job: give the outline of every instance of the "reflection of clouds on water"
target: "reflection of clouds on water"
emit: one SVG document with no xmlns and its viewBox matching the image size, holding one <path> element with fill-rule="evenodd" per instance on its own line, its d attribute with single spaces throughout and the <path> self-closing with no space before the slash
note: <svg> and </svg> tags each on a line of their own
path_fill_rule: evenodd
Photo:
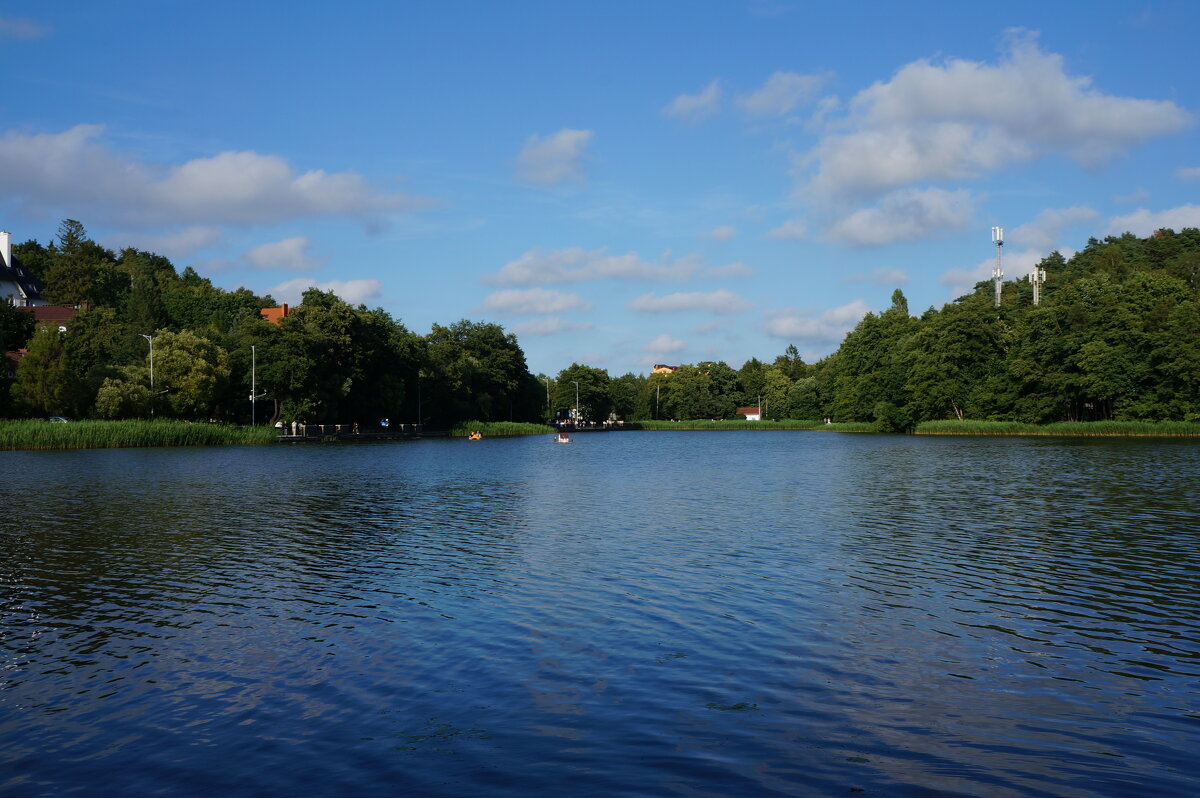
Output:
<svg viewBox="0 0 1200 798">
<path fill-rule="evenodd" d="M 1194 525 L 1195 446 L 1160 442 L 921 438 L 804 432 L 616 433 L 579 434 L 571 448 L 535 438 L 355 445 L 9 454 L 13 466 L 44 491 L 0 487 L 0 498 L 23 511 L 0 519 L 0 704 L 23 707 L 19 729 L 0 716 L 5 765 L 50 784 L 84 784 L 99 762 L 161 788 L 162 773 L 183 774 L 214 790 L 234 779 L 250 792 L 375 791 L 382 782 L 415 793 L 552 794 L 582 775 L 597 795 L 704 787 L 723 794 L 841 792 L 850 787 L 999 794 L 1111 792 L 1156 766 L 1164 792 L 1183 792 L 1188 764 L 1177 754 L 1192 722 L 1184 701 L 1197 669 Z"/>
</svg>

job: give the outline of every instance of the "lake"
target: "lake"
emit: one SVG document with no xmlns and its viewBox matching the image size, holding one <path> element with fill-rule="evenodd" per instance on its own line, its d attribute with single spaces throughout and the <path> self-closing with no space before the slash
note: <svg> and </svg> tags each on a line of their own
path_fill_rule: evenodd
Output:
<svg viewBox="0 0 1200 798">
<path fill-rule="evenodd" d="M 780 795 L 1191 796 L 1200 791 L 1200 442 L 1164 439 L 960 438 L 760 431 L 580 433 L 569 447 L 536 437 L 223 448 L 0 453 L 4 513 L 0 525 L 0 795 L 239 795 L 740 796 Z"/>
</svg>

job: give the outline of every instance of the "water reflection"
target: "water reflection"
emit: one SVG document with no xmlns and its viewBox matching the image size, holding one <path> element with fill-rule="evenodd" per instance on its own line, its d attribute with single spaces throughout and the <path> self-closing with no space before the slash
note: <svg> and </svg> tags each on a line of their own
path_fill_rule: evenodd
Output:
<svg viewBox="0 0 1200 798">
<path fill-rule="evenodd" d="M 1200 662 L 1194 505 L 1200 452 L 1188 442 L 957 439 L 834 435 L 825 433 L 582 434 L 574 447 L 551 447 L 542 439 L 404 442 L 394 445 L 8 454 L 0 498 L 23 511 L 0 522 L 0 768 L 0 789 L 35 796 L 122 782 L 110 792 L 320 792 L 456 794 L 631 794 L 798 794 L 841 792 L 1094 795 L 1126 792 L 1149 779 L 1163 795 L 1194 793 L 1195 695 Z"/>
</svg>

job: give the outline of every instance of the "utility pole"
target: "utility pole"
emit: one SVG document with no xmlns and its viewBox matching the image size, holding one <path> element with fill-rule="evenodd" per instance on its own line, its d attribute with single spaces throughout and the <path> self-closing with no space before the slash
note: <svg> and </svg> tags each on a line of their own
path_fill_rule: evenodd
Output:
<svg viewBox="0 0 1200 798">
<path fill-rule="evenodd" d="M 151 401 L 151 415 L 154 416 L 154 404 L 155 400 L 154 385 L 154 370 L 153 347 L 153 336 L 144 334 L 139 334 L 149 342 L 149 369 L 150 379 Z"/>
<path fill-rule="evenodd" d="M 992 275 L 995 287 L 995 306 L 999 307 L 1001 303 L 1001 289 L 1003 274 L 1001 260 L 1001 255 L 1003 244 L 1003 227 L 992 226 L 992 239 L 996 246 L 996 264 L 993 270 Z"/>
<path fill-rule="evenodd" d="M 577 425 L 581 417 L 581 414 L 579 404 L 579 381 L 572 381 L 575 386 L 576 392 L 575 415 Z"/>
</svg>

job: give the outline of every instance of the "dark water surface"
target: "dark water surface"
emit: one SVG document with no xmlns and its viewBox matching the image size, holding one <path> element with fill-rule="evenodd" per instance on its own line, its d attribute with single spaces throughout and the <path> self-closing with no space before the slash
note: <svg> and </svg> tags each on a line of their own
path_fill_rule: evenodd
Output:
<svg viewBox="0 0 1200 798">
<path fill-rule="evenodd" d="M 355 445 L 0 453 L 0 795 L 776 795 L 1189 796 L 1200 794 L 1200 446 L 1188 441 L 900 437 L 807 432 L 581 434 L 572 446 L 553 446 L 548 437 Z"/>
</svg>

